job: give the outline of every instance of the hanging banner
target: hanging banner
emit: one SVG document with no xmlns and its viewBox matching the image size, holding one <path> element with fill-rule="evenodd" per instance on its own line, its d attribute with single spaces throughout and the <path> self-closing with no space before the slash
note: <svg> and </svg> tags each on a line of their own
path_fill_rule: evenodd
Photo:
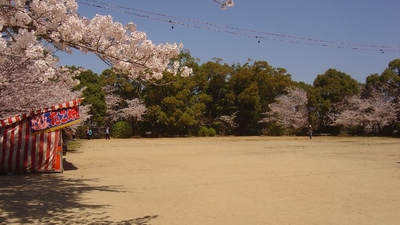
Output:
<svg viewBox="0 0 400 225">
<path fill-rule="evenodd" d="M 64 127 L 69 126 L 77 122 L 79 122 L 80 118 L 79 113 L 79 106 L 75 106 L 75 107 L 59 109 L 59 110 L 48 111 L 34 116 L 30 118 L 30 124 L 32 132 L 50 131 L 63 128 Z"/>
</svg>

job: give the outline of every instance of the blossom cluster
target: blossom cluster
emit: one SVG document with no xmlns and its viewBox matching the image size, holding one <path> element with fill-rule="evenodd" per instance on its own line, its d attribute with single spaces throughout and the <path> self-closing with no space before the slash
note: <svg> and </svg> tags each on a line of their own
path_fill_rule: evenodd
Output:
<svg viewBox="0 0 400 225">
<path fill-rule="evenodd" d="M 385 92 L 381 92 L 375 89 L 369 91 L 370 96 L 366 97 L 363 97 L 359 95 L 355 95 L 343 100 L 337 106 L 339 113 L 329 115 L 333 125 L 342 125 L 346 127 L 350 128 L 354 126 L 358 126 L 376 128 L 381 128 L 385 126 L 394 122 L 398 118 L 397 116 L 398 108 L 397 104 L 393 102 L 393 99 L 388 98 L 388 96 Z"/>
<path fill-rule="evenodd" d="M 116 95 L 112 94 L 107 94 L 106 96 L 107 112 L 107 118 L 111 121 L 116 121 L 120 119 L 125 119 L 134 118 L 138 121 L 140 121 L 144 118 L 142 116 L 144 115 L 147 109 L 144 103 L 140 100 L 136 98 L 129 100 L 124 100 L 120 97 Z M 122 107 L 123 103 L 126 103 L 126 107 Z"/>
<path fill-rule="evenodd" d="M 55 51 L 71 52 L 75 49 L 85 53 L 93 53 L 117 72 L 128 76 L 133 79 L 149 80 L 162 78 L 162 74 L 171 64 L 171 59 L 178 55 L 183 46 L 179 44 L 155 44 L 148 40 L 145 33 L 137 30 L 133 22 L 126 25 L 113 21 L 111 16 L 97 15 L 93 18 L 80 17 L 77 13 L 78 5 L 75 0 L 0 0 L 0 30 L 2 37 L 0 41 L 0 104 L 0 118 L 4 118 L 13 114 L 49 106 L 76 98 L 81 94 L 70 91 L 74 83 L 73 79 L 74 75 L 64 68 L 58 65 L 58 60 L 54 55 Z M 174 65 L 175 74 L 179 73 L 183 76 L 188 76 L 191 72 L 190 68 Z"/>
<path fill-rule="evenodd" d="M 308 100 L 307 97 L 306 91 L 296 87 L 286 88 L 287 94 L 276 97 L 276 102 L 268 104 L 270 111 L 263 113 L 267 116 L 260 121 L 262 123 L 275 122 L 279 125 L 285 128 L 289 128 L 298 129 L 304 128 L 307 124 L 308 120 L 308 110 L 306 106 Z"/>
</svg>

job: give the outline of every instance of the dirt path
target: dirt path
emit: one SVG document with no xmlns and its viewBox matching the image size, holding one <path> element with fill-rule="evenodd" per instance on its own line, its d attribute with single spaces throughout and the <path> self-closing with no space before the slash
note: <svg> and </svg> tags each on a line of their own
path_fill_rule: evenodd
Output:
<svg viewBox="0 0 400 225">
<path fill-rule="evenodd" d="M 225 138 L 200 138 L 105 140 L 82 140 L 82 147 L 75 152 L 67 154 L 66 172 L 55 176 L 62 182 L 67 183 L 73 202 L 67 202 L 67 207 L 62 216 L 55 213 L 48 215 L 70 223 L 105 224 L 201 225 L 268 224 L 335 224 L 383 224 L 388 225 L 400 223 L 400 140 L 389 138 L 352 138 L 318 137 L 310 140 L 305 137 L 227 137 Z"/>
</svg>

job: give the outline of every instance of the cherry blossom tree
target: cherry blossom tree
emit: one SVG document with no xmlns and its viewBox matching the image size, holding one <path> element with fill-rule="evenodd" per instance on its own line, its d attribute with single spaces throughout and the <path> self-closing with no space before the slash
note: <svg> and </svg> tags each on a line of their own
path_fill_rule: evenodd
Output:
<svg viewBox="0 0 400 225">
<path fill-rule="evenodd" d="M 368 121 L 366 117 L 368 111 L 370 107 L 369 101 L 362 99 L 360 95 L 354 95 L 349 98 L 344 99 L 343 101 L 335 105 L 339 113 L 333 114 L 328 114 L 329 118 L 333 121 L 331 125 L 339 125 L 343 126 L 348 129 L 357 126 L 362 126 L 364 130 L 364 128 L 368 125 Z"/>
<path fill-rule="evenodd" d="M 373 91 L 372 93 L 372 97 L 369 99 L 370 109 L 369 113 L 367 115 L 368 120 L 370 123 L 373 130 L 377 130 L 380 134 L 382 131 L 383 126 L 389 125 L 393 123 L 396 119 L 397 117 L 398 109 L 397 105 L 392 103 L 388 98 L 387 100 L 385 93 L 377 92 L 378 91 Z"/>
<path fill-rule="evenodd" d="M 78 6 L 76 0 L 0 0 L 0 30 L 2 37 L 0 41 L 0 106 L 0 118 L 31 110 L 46 107 L 81 96 L 79 92 L 71 92 L 71 88 L 76 84 L 70 71 L 58 65 L 58 60 L 54 55 L 55 51 L 71 52 L 75 49 L 85 53 L 93 53 L 117 72 L 138 80 L 149 81 L 162 78 L 163 72 L 167 69 L 171 72 L 176 73 L 180 71 L 181 76 L 188 76 L 191 72 L 190 68 L 180 66 L 178 62 L 171 63 L 171 59 L 177 56 L 182 48 L 182 44 L 161 44 L 157 45 L 148 40 L 145 33 L 137 30 L 133 22 L 125 25 L 113 21 L 112 17 L 97 15 L 91 19 L 77 15 Z"/>
<path fill-rule="evenodd" d="M 116 121 L 120 119 L 124 119 L 128 120 L 133 117 L 136 121 L 142 121 L 144 115 L 147 109 L 143 102 L 137 98 L 136 98 L 129 100 L 125 100 L 118 96 L 113 94 L 108 94 L 107 96 L 106 94 L 107 113 L 107 117 L 110 122 Z"/>
<path fill-rule="evenodd" d="M 48 107 L 61 103 L 70 101 L 77 98 L 82 93 L 77 91 L 74 92 L 70 89 L 78 83 L 72 79 L 73 74 L 63 68 L 56 68 L 56 74 L 50 79 L 41 79 L 41 76 L 34 76 L 35 72 L 30 73 L 31 62 L 26 62 L 26 64 L 16 69 L 11 69 L 7 74 L 7 65 L 0 65 L 0 118 L 5 118 L 13 116 L 19 113 L 26 113 L 30 111 Z"/>
<path fill-rule="evenodd" d="M 87 105 L 79 106 L 79 113 L 81 121 L 82 122 L 88 121 L 92 116 L 89 112 L 90 112 L 90 104 Z M 78 125 L 74 127 L 76 127 L 80 125 L 81 124 L 76 124 Z"/>
<path fill-rule="evenodd" d="M 221 127 L 222 129 L 220 133 L 223 135 L 229 134 L 232 130 L 234 128 L 238 127 L 238 125 L 235 121 L 238 112 L 236 112 L 231 115 L 224 115 L 217 118 L 216 120 L 221 122 Z"/>
<path fill-rule="evenodd" d="M 267 116 L 260 121 L 262 123 L 267 123 L 274 122 L 278 125 L 283 127 L 286 130 L 290 128 L 298 130 L 307 126 L 308 122 L 308 110 L 306 106 L 307 102 L 307 96 L 306 91 L 296 87 L 286 88 L 287 95 L 282 95 L 276 98 L 274 103 L 268 105 L 270 110 L 263 115 Z"/>
<path fill-rule="evenodd" d="M 137 98 L 131 99 L 124 99 L 108 90 L 107 89 L 111 89 L 106 87 L 106 91 L 108 93 L 105 98 L 107 107 L 107 119 L 109 123 L 114 122 L 119 120 L 123 120 L 127 121 L 131 124 L 134 131 L 136 136 L 137 134 L 138 122 L 143 120 L 143 115 L 146 113 L 147 109 L 145 105 L 142 101 Z"/>
<path fill-rule="evenodd" d="M 343 101 L 338 108 L 340 113 L 334 115 L 330 115 L 333 121 L 332 125 L 341 125 L 349 129 L 355 126 L 361 126 L 365 132 L 365 129 L 369 126 L 374 131 L 381 133 L 383 126 L 392 124 L 396 120 L 398 111 L 398 107 L 393 103 L 393 99 L 384 92 L 377 91 L 376 89 L 372 89 L 367 97 L 362 97 L 359 95 L 355 95 Z"/>
</svg>

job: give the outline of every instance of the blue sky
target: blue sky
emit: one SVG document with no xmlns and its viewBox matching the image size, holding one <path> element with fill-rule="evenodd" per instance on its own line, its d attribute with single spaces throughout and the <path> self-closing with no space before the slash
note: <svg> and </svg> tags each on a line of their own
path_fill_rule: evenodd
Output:
<svg viewBox="0 0 400 225">
<path fill-rule="evenodd" d="M 331 67 L 349 75 L 358 81 L 364 83 L 367 76 L 374 73 L 381 74 L 390 61 L 400 57 L 400 30 L 398 25 L 400 20 L 400 3 L 396 0 L 240 0 L 234 0 L 236 6 L 222 10 L 211 0 L 112 0 L 78 0 L 79 15 L 91 18 L 97 14 L 113 16 L 114 20 L 122 23 L 135 22 L 138 30 L 145 31 L 149 39 L 156 43 L 181 43 L 190 51 L 192 56 L 199 59 L 201 64 L 216 58 L 222 59 L 224 63 L 246 63 L 248 59 L 266 61 L 273 67 L 286 69 L 294 81 L 301 81 L 311 84 L 318 74 L 322 74 Z M 62 65 L 82 66 L 99 74 L 109 67 L 91 53 L 83 54 L 74 50 L 73 54 L 58 53 Z M 104 8 L 93 7 L 86 4 L 100 5 Z M 371 46 L 388 46 L 392 48 L 376 47 Z M 313 42 L 307 39 L 319 40 Z M 352 45 L 342 45 L 347 42 Z"/>
</svg>

